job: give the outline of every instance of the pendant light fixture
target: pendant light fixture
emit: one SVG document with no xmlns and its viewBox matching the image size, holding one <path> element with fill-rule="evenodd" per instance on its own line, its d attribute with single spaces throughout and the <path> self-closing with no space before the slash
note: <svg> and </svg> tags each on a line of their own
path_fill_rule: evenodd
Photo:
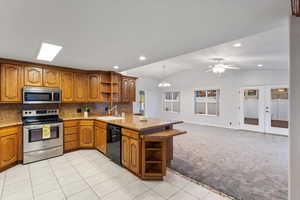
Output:
<svg viewBox="0 0 300 200">
<path fill-rule="evenodd" d="M 170 87 L 171 85 L 171 84 L 165 81 L 163 81 L 159 83 L 158 86 L 159 87 Z M 165 77 L 166 74 L 165 69 L 166 68 L 165 65 L 162 66 L 163 70 L 163 76 Z"/>
</svg>

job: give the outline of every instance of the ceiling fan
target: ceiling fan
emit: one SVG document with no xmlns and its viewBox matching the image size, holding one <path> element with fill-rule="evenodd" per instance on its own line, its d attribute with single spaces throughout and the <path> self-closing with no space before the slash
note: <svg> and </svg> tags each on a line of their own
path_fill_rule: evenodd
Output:
<svg viewBox="0 0 300 200">
<path fill-rule="evenodd" d="M 240 69 L 239 67 L 235 67 L 232 65 L 228 65 L 223 63 L 224 59 L 222 58 L 213 58 L 212 60 L 217 63 L 213 65 L 211 65 L 207 68 L 210 68 L 205 72 L 212 72 L 216 74 L 220 75 L 226 71 L 227 69 L 231 69 L 235 70 L 236 69 Z"/>
</svg>

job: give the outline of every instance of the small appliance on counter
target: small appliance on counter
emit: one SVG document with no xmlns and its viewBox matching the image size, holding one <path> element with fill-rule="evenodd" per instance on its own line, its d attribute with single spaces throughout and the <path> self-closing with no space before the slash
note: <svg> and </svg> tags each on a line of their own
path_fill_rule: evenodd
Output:
<svg viewBox="0 0 300 200">
<path fill-rule="evenodd" d="M 63 121 L 59 117 L 59 109 L 38 109 L 36 110 L 22 110 L 23 130 L 23 163 L 25 164 L 49 158 L 57 156 L 63 155 Z"/>
</svg>

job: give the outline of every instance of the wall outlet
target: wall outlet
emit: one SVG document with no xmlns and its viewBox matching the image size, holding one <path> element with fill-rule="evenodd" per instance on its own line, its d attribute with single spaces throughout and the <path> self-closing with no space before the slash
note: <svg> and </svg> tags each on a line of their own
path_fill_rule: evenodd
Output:
<svg viewBox="0 0 300 200">
<path fill-rule="evenodd" d="M 81 108 L 78 108 L 77 111 L 77 113 L 81 113 L 82 112 Z"/>
<path fill-rule="evenodd" d="M 232 126 L 232 122 L 229 122 L 229 125 Z"/>
</svg>

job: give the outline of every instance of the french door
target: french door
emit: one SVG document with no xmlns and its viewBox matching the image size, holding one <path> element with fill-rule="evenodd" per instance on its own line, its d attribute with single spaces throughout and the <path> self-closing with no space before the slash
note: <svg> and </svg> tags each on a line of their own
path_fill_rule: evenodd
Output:
<svg viewBox="0 0 300 200">
<path fill-rule="evenodd" d="M 270 86 L 265 86 L 247 87 L 241 88 L 240 93 L 241 104 L 240 107 L 240 128 L 242 129 L 269 133 L 283 135 L 288 135 L 288 123 L 289 121 L 288 116 L 289 110 L 288 87 L 285 85 L 274 85 Z"/>
</svg>

